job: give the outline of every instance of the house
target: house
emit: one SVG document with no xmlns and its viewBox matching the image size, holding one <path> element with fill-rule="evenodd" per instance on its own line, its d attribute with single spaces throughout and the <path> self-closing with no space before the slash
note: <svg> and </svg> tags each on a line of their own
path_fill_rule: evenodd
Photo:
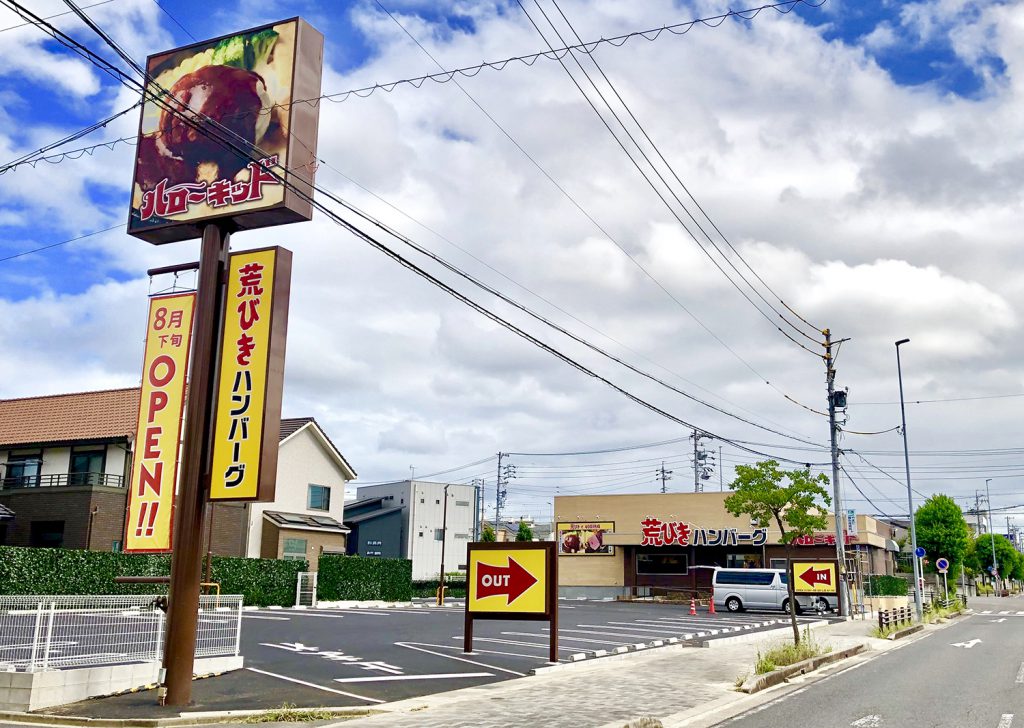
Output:
<svg viewBox="0 0 1024 728">
<path fill-rule="evenodd" d="M 0 544 L 121 551 L 134 436 L 139 409 L 139 388 L 0 400 Z M 345 484 L 357 475 L 314 418 L 307 417 L 281 420 L 276 497 L 271 503 L 218 503 L 207 509 L 204 537 L 208 552 L 218 555 L 308 560 L 315 571 L 320 552 L 345 553 L 348 530 L 343 524 Z"/>
<path fill-rule="evenodd" d="M 345 518 L 344 525 L 349 529 L 347 554 L 370 557 L 401 558 L 403 554 L 404 537 L 403 520 L 404 505 L 391 506 L 387 497 L 379 496 L 350 501 L 345 504 Z"/>
<path fill-rule="evenodd" d="M 467 562 L 467 543 L 477 538 L 480 509 L 480 487 L 472 485 L 407 480 L 390 483 L 357 487 L 357 504 L 372 499 L 380 499 L 380 505 L 386 507 L 361 511 L 365 513 L 396 508 L 400 509 L 400 521 L 390 514 L 380 514 L 378 518 L 388 517 L 386 537 L 371 539 L 390 542 L 396 538 L 400 546 L 400 557 L 412 560 L 413 580 L 437 579 L 440 573 L 443 541 L 445 572 L 464 570 Z M 365 521 L 353 520 L 346 516 L 348 527 L 363 529 Z M 353 504 L 349 503 L 345 510 L 351 515 Z M 383 550 L 383 543 L 375 545 L 381 547 L 367 550 Z M 371 505 L 362 505 L 362 509 L 372 509 Z M 361 533 L 359 537 L 361 541 L 365 538 Z"/>
</svg>

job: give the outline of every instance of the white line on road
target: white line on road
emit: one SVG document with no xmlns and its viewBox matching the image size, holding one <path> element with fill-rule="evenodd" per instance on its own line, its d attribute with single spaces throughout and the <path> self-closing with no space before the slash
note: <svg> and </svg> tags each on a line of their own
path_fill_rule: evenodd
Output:
<svg viewBox="0 0 1024 728">
<path fill-rule="evenodd" d="M 877 728 L 882 725 L 882 720 L 880 715 L 874 714 L 876 715 L 869 715 L 854 721 L 850 724 L 852 728 Z"/>
<path fill-rule="evenodd" d="M 1018 684 L 1024 684 L 1024 663 L 1022 663 L 1018 671 L 1015 682 Z"/>
<path fill-rule="evenodd" d="M 492 670 L 496 670 L 524 678 L 527 674 L 516 671 L 479 662 L 426 649 L 423 647 L 434 647 L 445 648 L 445 646 L 427 643 L 395 642 L 395 645 L 445 658 L 468 663 L 487 668 Z"/>
<path fill-rule="evenodd" d="M 337 694 L 377 704 L 386 702 L 387 701 L 355 694 L 319 685 L 309 682 L 287 676 L 274 673 L 251 667 L 248 667 L 247 670 L 294 683 Z"/>
<path fill-rule="evenodd" d="M 255 615 L 250 613 L 243 612 L 242 617 L 246 619 L 257 619 L 279 621 L 290 621 L 290 618 L 286 617 L 266 616 Z"/>
<path fill-rule="evenodd" d="M 990 619 L 990 623 L 1002 623 L 1006 621 L 1005 617 L 997 619 L 991 620 Z"/>
<path fill-rule="evenodd" d="M 546 652 L 550 647 L 549 642 L 536 643 L 530 642 L 492 638 L 480 637 L 474 637 L 473 642 L 484 642 L 532 647 L 536 647 Z M 557 648 L 562 651 L 571 652 L 580 649 L 560 646 Z M 457 636 L 452 639 L 462 640 L 463 636 Z"/>
<path fill-rule="evenodd" d="M 573 629 L 567 629 L 559 628 L 559 634 L 567 632 L 577 633 L 581 634 L 598 635 L 618 637 L 629 639 L 640 637 L 646 637 L 649 635 L 637 634 L 630 634 L 628 630 L 608 631 Z M 545 633 L 549 631 L 549 628 L 544 628 Z"/>
<path fill-rule="evenodd" d="M 616 646 L 623 643 L 620 641 L 613 641 L 593 639 L 587 638 L 573 637 L 559 634 L 559 640 L 575 641 Z M 540 635 L 536 633 L 508 632 L 501 632 L 502 635 L 525 637 L 544 637 L 544 635 Z"/>
<path fill-rule="evenodd" d="M 516 653 L 493 650 L 481 649 L 474 646 L 473 654 L 493 654 L 525 658 L 536 661 L 543 658 L 538 658 L 537 654 L 530 654 Z M 459 646 L 450 645 L 437 645 L 440 647 L 451 650 L 462 650 L 463 648 Z"/>
<path fill-rule="evenodd" d="M 494 673 L 484 672 L 468 673 L 433 674 L 421 675 L 402 675 L 376 676 L 349 678 L 338 678 L 333 681 L 341 683 L 356 683 L 390 681 L 424 680 L 441 679 L 450 679 L 492 677 Z"/>
<path fill-rule="evenodd" d="M 1012 723 L 1014 715 L 1012 714 L 1002 714 L 1000 721 L 998 724 L 997 728 L 1011 728 Z"/>
</svg>

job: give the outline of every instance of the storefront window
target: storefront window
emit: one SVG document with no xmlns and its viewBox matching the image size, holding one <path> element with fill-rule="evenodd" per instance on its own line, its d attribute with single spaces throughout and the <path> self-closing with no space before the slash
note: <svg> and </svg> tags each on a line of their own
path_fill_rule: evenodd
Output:
<svg viewBox="0 0 1024 728">
<path fill-rule="evenodd" d="M 760 558 L 759 554 L 727 554 L 726 559 L 726 568 L 760 568 Z"/>
<path fill-rule="evenodd" d="M 637 574 L 654 575 L 688 575 L 688 556 L 684 554 L 674 554 L 654 553 L 650 554 L 641 553 L 637 555 L 637 564 L 636 568 Z"/>
<path fill-rule="evenodd" d="M 783 558 L 774 558 L 770 560 L 770 568 L 774 569 L 783 570 L 787 569 L 787 559 Z"/>
</svg>

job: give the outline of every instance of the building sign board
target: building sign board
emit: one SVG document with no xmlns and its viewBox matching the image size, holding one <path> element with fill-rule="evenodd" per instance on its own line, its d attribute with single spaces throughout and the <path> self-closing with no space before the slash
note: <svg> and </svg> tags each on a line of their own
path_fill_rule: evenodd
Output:
<svg viewBox="0 0 1024 728">
<path fill-rule="evenodd" d="M 158 553 L 172 551 L 173 509 L 175 494 L 179 448 L 195 301 L 195 293 L 151 297 L 145 347 L 139 415 L 135 439 L 125 531 L 124 552 Z"/>
<path fill-rule="evenodd" d="M 767 542 L 768 528 L 755 528 L 748 531 L 740 531 L 734 528 L 693 528 L 690 524 L 680 521 L 664 521 L 651 515 L 641 521 L 642 537 L 640 546 L 668 546 L 672 545 L 687 546 L 762 546 Z"/>
<path fill-rule="evenodd" d="M 837 594 L 839 587 L 837 562 L 833 560 L 823 560 L 811 561 L 791 560 L 790 565 L 790 575 L 795 593 Z"/>
<path fill-rule="evenodd" d="M 858 535 L 857 516 L 855 509 L 846 509 L 846 526 L 845 531 L 849 534 L 855 537 Z"/>
<path fill-rule="evenodd" d="M 835 546 L 836 542 L 836 537 L 834 533 L 816 533 L 812 535 L 804 535 L 796 537 L 792 543 L 799 546 L 805 546 L 826 545 Z M 846 545 L 850 545 L 857 542 L 857 536 L 849 533 L 845 533 L 844 537 Z"/>
<path fill-rule="evenodd" d="M 213 222 L 234 229 L 250 229 L 311 219 L 312 205 L 303 195 L 311 193 L 314 176 L 323 46 L 323 36 L 302 19 L 295 18 L 149 56 L 146 68 L 151 80 L 141 114 L 128 232 L 155 245 L 200 237 L 203 225 Z"/>
<path fill-rule="evenodd" d="M 473 621 L 479 619 L 507 619 L 540 620 L 549 621 L 549 656 L 552 663 L 557 661 L 557 560 L 556 543 L 549 542 L 475 542 L 468 544 L 467 596 L 465 604 L 464 651 L 472 652 Z"/>
<path fill-rule="evenodd" d="M 225 300 L 220 371 L 217 390 L 210 495 L 211 500 L 273 501 L 275 491 L 291 266 L 291 251 L 275 247 L 235 253 L 230 256 Z"/>
<path fill-rule="evenodd" d="M 604 543 L 605 533 L 614 532 L 615 526 L 614 522 L 558 522 L 556 526 L 558 549 L 559 555 L 614 555 L 614 546 Z"/>
</svg>

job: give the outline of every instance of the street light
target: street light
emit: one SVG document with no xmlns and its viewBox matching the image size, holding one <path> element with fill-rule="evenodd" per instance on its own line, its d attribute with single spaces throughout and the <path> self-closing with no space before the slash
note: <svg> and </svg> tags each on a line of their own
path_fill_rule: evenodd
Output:
<svg viewBox="0 0 1024 728">
<path fill-rule="evenodd" d="M 993 566 L 992 578 L 993 580 L 993 589 L 995 593 L 996 581 L 996 575 L 998 572 L 998 565 L 996 559 L 994 532 L 991 510 L 992 507 L 989 492 L 989 483 L 991 479 L 986 479 L 986 497 L 988 508 L 989 534 L 992 548 Z"/>
<path fill-rule="evenodd" d="M 907 439 L 907 431 L 900 356 L 900 346 L 910 341 L 907 337 L 895 342 L 896 350 L 902 422 L 902 432 L 904 445 L 906 474 L 912 548 L 914 552 L 913 561 L 915 584 L 915 602 L 917 617 L 919 621 L 923 619 L 922 577 L 917 550 L 915 515 L 909 463 L 909 453 Z"/>
</svg>

